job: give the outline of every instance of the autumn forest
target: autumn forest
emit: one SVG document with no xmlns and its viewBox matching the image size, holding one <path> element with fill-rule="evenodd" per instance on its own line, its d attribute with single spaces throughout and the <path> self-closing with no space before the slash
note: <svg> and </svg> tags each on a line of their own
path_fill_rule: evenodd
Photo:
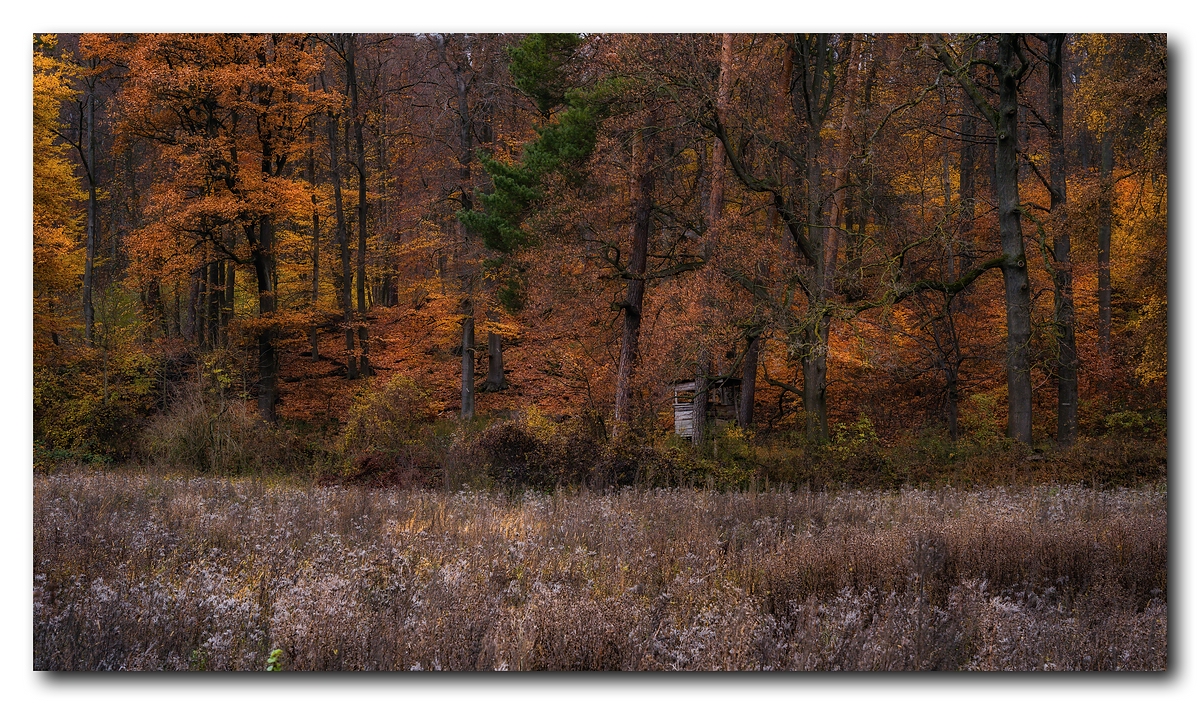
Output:
<svg viewBox="0 0 1200 704">
<path fill-rule="evenodd" d="M 332 669 L 1043 669 L 1160 669 L 1165 666 L 1167 395 L 1167 36 L 1152 34 L 66 34 L 33 36 L 33 292 L 35 576 L 35 668 Z M 176 573 L 219 593 L 238 594 L 250 572 L 196 573 L 212 546 L 246 556 L 250 542 L 288 534 L 294 558 L 334 533 L 371 551 L 394 538 L 439 566 L 379 568 L 409 620 L 387 620 L 376 586 L 335 598 L 363 610 L 343 623 L 294 621 L 315 606 L 280 605 L 305 589 L 292 565 L 256 567 L 258 579 L 293 579 L 239 612 L 240 641 L 212 641 L 227 621 L 163 639 L 136 617 L 159 608 L 128 582 L 117 607 L 65 576 L 105 570 L 101 532 L 116 545 L 132 515 L 156 515 Z M 521 539 L 521 567 L 462 568 L 460 597 L 436 591 L 471 545 L 500 557 Z M 413 614 L 473 594 L 489 619 L 414 627 Z M 1019 617 L 1043 627 L 1027 653 L 999 635 Z M 855 624 L 830 616 L 837 593 L 877 616 Z M 712 563 L 702 586 L 676 586 L 695 556 Z M 644 565 L 595 531 L 601 523 L 626 536 Z M 1004 503 L 1040 529 L 1021 532 L 995 514 Z M 298 513 L 292 492 L 306 492 L 332 516 Z M 1063 596 L 1101 621 L 1061 621 Z M 542 639 L 504 635 L 537 617 Z M 318 564 L 328 577 L 370 567 Z M 668 612 L 672 630 L 637 630 Z M 223 505 L 221 520 L 185 508 Z M 300 634 L 327 633 L 329 652 Z M 62 503 L 86 490 L 99 504 Z M 818 637 L 827 618 L 845 631 Z"/>
</svg>

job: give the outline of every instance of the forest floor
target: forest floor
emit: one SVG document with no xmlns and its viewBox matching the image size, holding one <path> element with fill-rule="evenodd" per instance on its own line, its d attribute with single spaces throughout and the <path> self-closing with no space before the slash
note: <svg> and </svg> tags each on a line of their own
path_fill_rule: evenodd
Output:
<svg viewBox="0 0 1200 704">
<path fill-rule="evenodd" d="M 462 361 L 455 349 L 461 345 L 461 326 L 450 308 L 450 298 L 434 297 L 418 308 L 408 304 L 373 308 L 369 318 L 371 367 L 383 379 L 398 375 L 410 378 L 429 395 L 440 416 L 457 417 L 461 408 L 460 383 Z M 343 332 L 327 329 L 319 334 L 320 359 L 313 363 L 306 336 L 293 338 L 282 345 L 279 413 L 283 419 L 318 424 L 331 419 L 344 419 L 357 383 L 346 380 L 345 339 Z M 548 410 L 569 402 L 570 396 L 554 395 L 556 384 L 541 367 L 545 363 L 535 351 L 553 348 L 552 332 L 531 329 L 514 339 L 506 339 L 504 351 L 506 379 L 510 387 L 502 393 L 476 393 L 476 411 L 482 415 L 518 409 L 535 403 Z M 487 355 L 477 353 L 476 371 L 477 387 L 487 374 Z M 477 340 L 486 349 L 486 333 L 477 332 Z"/>
<path fill-rule="evenodd" d="M 282 669 L 472 670 L 477 669 L 1162 670 L 1167 664 L 1167 496 L 1165 487 L 1100 491 L 1074 487 L 815 492 L 715 492 L 686 489 L 511 495 L 311 486 L 293 480 L 173 478 L 141 472 L 75 472 L 34 475 L 34 665 L 36 669 L 265 669 L 270 657 Z"/>
</svg>

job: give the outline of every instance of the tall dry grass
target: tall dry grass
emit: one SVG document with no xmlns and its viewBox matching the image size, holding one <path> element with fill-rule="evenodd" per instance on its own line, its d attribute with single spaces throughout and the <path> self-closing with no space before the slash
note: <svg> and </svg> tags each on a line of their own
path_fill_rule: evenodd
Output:
<svg viewBox="0 0 1200 704">
<path fill-rule="evenodd" d="M 717 493 L 689 490 L 506 496 L 492 494 L 302 487 L 256 481 L 75 473 L 34 477 L 34 664 L 37 669 L 263 669 L 275 648 L 287 669 L 775 669 L 1099 669 L 1164 670 L 1167 662 L 1166 494 L 1156 489 L 1101 491 L 1067 488 L 818 493 Z"/>
</svg>

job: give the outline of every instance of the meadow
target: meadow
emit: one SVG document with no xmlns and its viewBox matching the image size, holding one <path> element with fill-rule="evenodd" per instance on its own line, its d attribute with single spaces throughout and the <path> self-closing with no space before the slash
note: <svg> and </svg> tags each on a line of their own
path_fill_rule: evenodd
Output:
<svg viewBox="0 0 1200 704">
<path fill-rule="evenodd" d="M 1035 670 L 1164 670 L 1167 666 L 1167 493 L 1164 485 L 1100 490 L 1074 486 L 876 490 L 716 491 L 674 488 L 509 493 L 313 485 L 295 480 L 203 477 L 79 470 L 34 475 L 34 668 L 41 670 Z"/>
</svg>

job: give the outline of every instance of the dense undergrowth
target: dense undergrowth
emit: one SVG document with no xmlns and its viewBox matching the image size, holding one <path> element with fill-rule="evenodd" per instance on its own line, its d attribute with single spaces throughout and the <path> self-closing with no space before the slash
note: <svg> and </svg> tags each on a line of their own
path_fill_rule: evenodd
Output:
<svg viewBox="0 0 1200 704">
<path fill-rule="evenodd" d="M 816 444 L 794 429 L 757 433 L 730 425 L 710 429 L 708 442 L 699 447 L 662 429 L 656 418 L 630 427 L 617 437 L 600 419 L 587 416 L 553 419 L 533 408 L 499 417 L 481 417 L 467 422 L 437 417 L 428 398 L 411 380 L 397 377 L 363 386 L 342 425 L 262 424 L 243 400 L 212 390 L 189 389 L 146 423 L 123 464 L 217 476 L 292 476 L 326 485 L 343 483 L 452 490 L 548 491 L 570 487 L 606 490 L 622 486 L 727 489 L 806 488 L 810 489 L 1025 485 L 1050 483 L 1083 484 L 1096 488 L 1150 484 L 1166 480 L 1167 452 L 1164 422 L 1132 411 L 1112 415 L 1103 435 L 1085 436 L 1067 450 L 1049 444 L 1032 449 L 1005 439 L 994 424 L 979 424 L 954 443 L 935 427 L 890 439 L 879 439 L 868 420 L 835 425 L 830 442 Z M 89 459 L 34 452 L 39 470 L 93 464 Z"/>
<path fill-rule="evenodd" d="M 261 478 L 165 478 L 147 473 L 108 471 L 34 476 L 34 666 L 38 669 L 391 669 L 404 670 L 537 669 L 1014 669 L 1165 669 L 1167 660 L 1167 497 L 1163 488 L 1101 491 L 1078 487 L 816 492 L 719 492 L 667 489 L 510 494 L 313 486 Z"/>
</svg>

